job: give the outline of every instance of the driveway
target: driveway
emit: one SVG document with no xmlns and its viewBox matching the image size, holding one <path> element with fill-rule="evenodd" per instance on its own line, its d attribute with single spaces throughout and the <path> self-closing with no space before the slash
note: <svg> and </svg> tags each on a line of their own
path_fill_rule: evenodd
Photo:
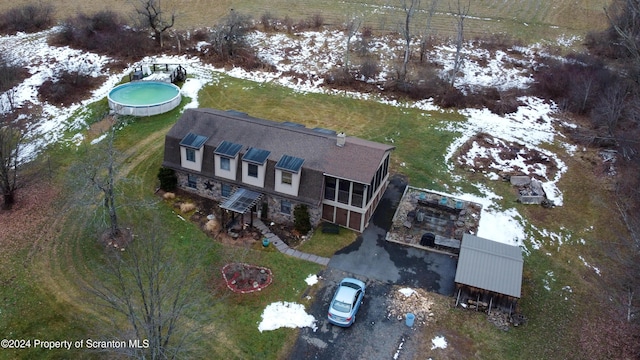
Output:
<svg viewBox="0 0 640 360">
<path fill-rule="evenodd" d="M 420 288 L 448 296 L 453 295 L 455 288 L 454 282 L 457 263 L 457 257 L 423 250 L 385 241 L 386 232 L 391 228 L 393 216 L 407 184 L 405 179 L 396 175 L 391 177 L 389 186 L 383 196 L 369 225 L 354 243 L 337 252 L 331 259 L 328 265 L 329 268 L 341 270 L 358 278 L 375 280 L 386 283 L 410 287 Z"/>
<path fill-rule="evenodd" d="M 320 359 L 324 360 L 357 359 L 409 359 L 420 358 L 418 353 L 419 343 L 425 341 L 416 327 L 409 328 L 402 320 L 388 316 L 389 296 L 395 285 L 406 287 L 421 288 L 448 296 L 453 294 L 457 258 L 442 254 L 429 252 L 385 241 L 385 235 L 391 225 L 392 219 L 406 185 L 406 180 L 399 176 L 393 176 L 370 224 L 354 243 L 336 253 L 329 262 L 328 266 L 321 275 L 323 282 L 307 312 L 316 317 L 318 329 L 303 328 L 289 355 L 289 359 Z M 348 275 L 365 281 L 367 288 L 363 303 L 356 317 L 355 323 L 349 328 L 340 328 L 329 323 L 326 319 L 327 308 L 339 281 Z"/>
</svg>

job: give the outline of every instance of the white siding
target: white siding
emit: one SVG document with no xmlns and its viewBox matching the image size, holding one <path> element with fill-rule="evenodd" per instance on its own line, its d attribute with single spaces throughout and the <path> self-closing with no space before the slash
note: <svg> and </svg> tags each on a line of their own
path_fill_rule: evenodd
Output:
<svg viewBox="0 0 640 360">
<path fill-rule="evenodd" d="M 214 156 L 214 167 L 215 175 L 224 178 L 232 180 L 237 180 L 237 155 L 235 158 L 229 159 L 230 165 L 230 170 L 224 170 L 220 167 L 221 161 L 221 156 L 216 154 Z"/>
<path fill-rule="evenodd" d="M 301 171 L 297 173 L 291 173 L 292 180 L 292 184 L 286 184 L 282 183 L 282 175 L 283 171 L 279 169 L 275 169 L 275 191 L 289 195 L 298 196 L 299 187 L 300 183 Z"/>
<path fill-rule="evenodd" d="M 258 169 L 258 177 L 256 178 L 248 175 L 248 167 L 249 163 L 243 160 L 242 165 L 242 182 L 251 185 L 263 188 L 264 187 L 266 168 L 266 162 L 262 165 L 257 165 Z"/>
<path fill-rule="evenodd" d="M 181 166 L 184 168 L 200 172 L 202 167 L 203 155 L 203 148 L 199 149 L 194 149 L 195 155 L 195 161 L 188 161 L 186 155 L 186 148 L 182 146 L 180 147 L 181 159 Z"/>
</svg>

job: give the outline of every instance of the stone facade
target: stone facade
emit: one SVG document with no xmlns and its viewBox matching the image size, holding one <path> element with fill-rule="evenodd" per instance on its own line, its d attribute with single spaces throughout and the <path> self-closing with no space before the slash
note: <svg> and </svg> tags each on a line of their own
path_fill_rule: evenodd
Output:
<svg viewBox="0 0 640 360">
<path fill-rule="evenodd" d="M 272 194 L 264 194 L 256 209 L 261 212 L 263 202 L 268 203 L 268 211 L 267 218 L 272 221 L 279 224 L 294 225 L 294 220 L 293 211 L 295 206 L 302 203 L 283 197 Z M 212 179 L 192 174 L 191 176 L 196 179 L 196 187 L 190 187 L 187 173 L 177 171 L 176 173 L 178 180 L 178 187 L 193 194 L 220 202 L 226 200 L 222 196 L 222 184 Z M 307 205 L 311 223 L 314 228 L 320 223 L 322 214 L 319 206 Z M 291 204 L 291 210 L 290 214 L 286 214 L 281 211 L 281 200 L 288 200 Z"/>
</svg>

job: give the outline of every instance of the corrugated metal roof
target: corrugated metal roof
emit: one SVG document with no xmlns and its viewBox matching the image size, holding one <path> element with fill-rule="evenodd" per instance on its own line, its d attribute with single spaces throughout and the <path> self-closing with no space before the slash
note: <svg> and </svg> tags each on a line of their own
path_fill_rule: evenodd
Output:
<svg viewBox="0 0 640 360">
<path fill-rule="evenodd" d="M 277 163 L 276 163 L 275 167 L 278 169 L 284 170 L 295 173 L 299 172 L 300 168 L 301 168 L 303 163 L 304 163 L 304 159 L 288 155 L 283 155 Z"/>
<path fill-rule="evenodd" d="M 197 149 L 201 148 L 203 144 L 207 141 L 208 137 L 207 136 L 199 135 L 189 132 L 182 140 L 180 143 L 181 146 L 189 147 L 192 148 Z"/>
<path fill-rule="evenodd" d="M 252 147 L 252 148 L 248 149 L 246 153 L 244 154 L 243 159 L 245 161 L 251 162 L 259 165 L 264 164 L 271 152 L 267 150 Z"/>
<path fill-rule="evenodd" d="M 227 141 L 222 141 L 215 150 L 214 153 L 220 155 L 221 155 L 232 158 L 236 156 L 243 146 L 242 145 Z"/>
<path fill-rule="evenodd" d="M 518 298 L 521 296 L 521 290 L 523 267 L 522 251 L 519 247 L 506 244 L 468 234 L 464 234 L 462 241 L 455 278 L 456 283 L 462 284 Z"/>
</svg>

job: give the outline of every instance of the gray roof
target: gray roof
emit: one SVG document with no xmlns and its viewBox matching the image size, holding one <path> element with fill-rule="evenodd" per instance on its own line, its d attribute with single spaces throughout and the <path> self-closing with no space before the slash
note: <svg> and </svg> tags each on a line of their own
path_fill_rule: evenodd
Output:
<svg viewBox="0 0 640 360">
<path fill-rule="evenodd" d="M 168 139 L 181 139 L 190 132 L 209 136 L 205 146 L 215 148 L 223 141 L 241 144 L 245 148 L 253 147 L 270 151 L 268 161 L 278 162 L 285 154 L 304 159 L 304 168 L 337 177 L 351 180 L 365 184 L 370 184 L 381 162 L 389 151 L 394 150 L 393 146 L 347 136 L 345 145 L 341 147 L 336 145 L 336 136 L 300 126 L 291 126 L 284 123 L 255 118 L 242 113 L 210 109 L 186 109 L 182 116 L 167 134 Z M 179 153 L 165 146 L 165 163 L 179 165 Z"/>
<path fill-rule="evenodd" d="M 482 289 L 520 299 L 523 268 L 522 252 L 520 247 L 506 244 L 468 234 L 464 234 L 462 241 L 455 279 L 456 283 Z"/>
</svg>

